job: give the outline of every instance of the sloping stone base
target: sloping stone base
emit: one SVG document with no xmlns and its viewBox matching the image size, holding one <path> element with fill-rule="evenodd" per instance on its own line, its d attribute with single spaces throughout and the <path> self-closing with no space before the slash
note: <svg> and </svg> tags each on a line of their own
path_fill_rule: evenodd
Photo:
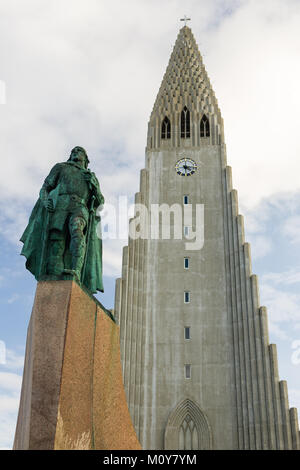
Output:
<svg viewBox="0 0 300 470">
<path fill-rule="evenodd" d="M 120 358 L 119 335 L 119 328 L 96 300 L 85 292 L 73 281 L 38 282 L 32 314 L 28 329 L 24 371 L 19 413 L 15 437 L 14 449 L 133 449 L 141 448 L 135 433 L 128 410 L 123 384 Z"/>
</svg>

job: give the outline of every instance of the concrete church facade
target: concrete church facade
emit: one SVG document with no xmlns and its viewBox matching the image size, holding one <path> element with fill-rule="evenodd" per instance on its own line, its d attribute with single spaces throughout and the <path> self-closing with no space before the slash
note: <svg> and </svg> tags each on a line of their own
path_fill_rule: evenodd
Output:
<svg viewBox="0 0 300 470">
<path fill-rule="evenodd" d="M 122 278 L 116 282 L 115 315 L 120 325 L 123 376 L 129 409 L 136 432 L 143 449 L 300 449 L 298 418 L 296 408 L 289 409 L 287 383 L 279 380 L 276 345 L 269 344 L 266 308 L 260 306 L 257 276 L 252 274 L 250 248 L 244 239 L 243 217 L 239 215 L 237 193 L 232 187 L 231 168 L 227 166 L 222 117 L 199 51 L 190 28 L 184 26 L 179 33 L 149 121 L 145 168 L 141 172 L 140 191 L 135 195 L 136 211 L 133 221 L 140 219 L 139 203 L 149 209 L 153 205 L 192 207 L 193 223 L 186 224 L 183 216 L 181 230 L 183 238 L 143 237 L 130 239 L 123 252 Z M 195 249 L 188 238 L 195 231 L 196 205 L 204 209 L 204 243 Z M 172 229 L 177 229 L 171 221 Z"/>
</svg>

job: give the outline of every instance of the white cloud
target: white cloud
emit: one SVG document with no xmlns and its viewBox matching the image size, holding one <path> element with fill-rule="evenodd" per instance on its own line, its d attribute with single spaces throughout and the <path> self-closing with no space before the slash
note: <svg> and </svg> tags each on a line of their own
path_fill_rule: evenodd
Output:
<svg viewBox="0 0 300 470">
<path fill-rule="evenodd" d="M 16 415 L 18 411 L 19 403 L 19 395 L 15 395 L 13 396 L 0 393 L 0 409 L 1 417 L 2 419 L 4 414 L 8 415 L 12 414 Z"/>
<path fill-rule="evenodd" d="M 300 407 L 300 389 L 289 389 L 289 405 L 292 409 L 292 407 L 296 407 L 298 409 L 298 413 L 299 413 Z M 300 415 L 298 415 L 299 420 L 300 419 Z"/>
<path fill-rule="evenodd" d="M 264 305 L 267 305 L 269 311 L 271 316 L 272 321 L 279 323 L 284 322 L 299 322 L 300 318 L 300 294 L 296 294 L 292 292 L 288 291 L 284 291 L 262 282 L 260 288 L 261 286 L 261 295 Z"/>
<path fill-rule="evenodd" d="M 19 393 L 21 388 L 22 376 L 19 375 L 11 372 L 4 372 L 0 371 L 0 390 L 8 390 L 11 392 L 15 392 Z"/>
<path fill-rule="evenodd" d="M 300 282 L 300 271 L 296 266 L 286 271 L 278 272 L 268 272 L 261 276 L 260 283 L 261 303 L 267 306 L 268 310 L 269 324 L 270 333 L 281 340 L 292 340 L 292 333 L 299 328 L 300 320 L 300 295 L 295 288 Z"/>
<path fill-rule="evenodd" d="M 284 223 L 282 230 L 283 235 L 287 236 L 290 240 L 291 243 L 295 244 L 299 244 L 300 242 L 300 216 L 296 216 L 289 217 Z"/>
<path fill-rule="evenodd" d="M 284 341 L 291 340 L 291 336 L 287 333 L 287 325 L 285 324 L 282 325 L 282 323 L 278 324 L 273 321 L 272 320 L 272 316 L 269 315 L 268 323 L 268 327 L 270 335 L 270 336 Z"/>
<path fill-rule="evenodd" d="M 6 345 L 4 341 L 2 340 L 0 340 L 0 365 L 2 365 L 6 364 Z"/>
<path fill-rule="evenodd" d="M 19 406 L 20 395 L 22 379 L 22 376 L 12 372 L 6 372 L 0 371 L 0 448 L 12 448 Z M 6 366 L 10 366 L 11 369 L 20 367 L 20 359 L 16 353 L 8 349 L 7 354 L 8 360 Z"/>
<path fill-rule="evenodd" d="M 15 351 L 10 349 L 6 349 L 6 358 L 5 365 L 4 363 L 5 368 L 12 370 L 18 369 L 22 369 L 24 364 L 24 355 L 21 355 L 16 352 Z"/>
<path fill-rule="evenodd" d="M 17 293 L 14 293 L 7 301 L 8 304 L 11 304 L 16 302 L 20 297 L 21 296 Z"/>
<path fill-rule="evenodd" d="M 1 448 L 11 448 L 12 446 L 16 424 L 19 405 L 22 377 L 16 374 L 7 372 L 0 372 L 0 444 Z"/>
<path fill-rule="evenodd" d="M 259 2 L 253 0 L 243 2 L 243 6 L 225 20 L 217 30 L 212 31 L 207 42 L 208 55 L 205 60 L 209 74 L 214 77 L 215 90 L 223 113 L 229 161 L 233 168 L 233 177 L 242 201 L 249 206 L 253 206 L 264 197 L 268 197 L 277 192 L 299 189 L 299 162 L 300 144 L 298 140 L 298 127 L 297 110 L 300 104 L 300 97 L 298 85 L 300 76 L 300 64 L 298 59 L 300 40 L 299 34 L 300 4 L 293 0 L 266 0 Z"/>
<path fill-rule="evenodd" d="M 136 173 L 144 164 L 144 151 L 148 119 L 179 28 L 182 7 L 179 1 L 164 2 L 139 0 L 106 2 L 89 1 L 87 5 L 78 0 L 73 1 L 71 10 L 67 0 L 40 1 L 28 0 L 24 10 L 16 0 L 1 3 L 0 41 L 7 46 L 0 53 L 3 78 L 7 84 L 7 105 L 2 107 L 2 154 L 6 156 L 6 171 L 0 174 L 0 184 L 2 201 L 13 197 L 22 202 L 36 199 L 41 184 L 52 164 L 66 158 L 73 145 L 83 144 L 91 154 L 92 166 L 98 170 L 104 193 L 112 197 L 126 185 L 126 190 L 138 191 Z M 298 89 L 300 70 L 298 59 L 300 4 L 292 0 L 236 1 L 199 3 L 189 0 L 186 5 L 192 18 L 191 26 L 201 49 L 206 51 L 205 61 L 224 115 L 229 159 L 234 168 L 234 177 L 242 200 L 251 204 L 280 190 L 291 190 L 299 188 L 299 143 L 297 137 L 297 111 L 300 99 Z M 120 167 L 120 162 L 128 164 L 127 168 Z"/>
<path fill-rule="evenodd" d="M 12 448 L 18 412 L 22 380 L 22 376 L 12 371 L 16 370 L 22 370 L 24 361 L 24 357 L 19 354 L 15 351 L 11 349 L 6 349 L 6 360 L 5 364 L 1 364 L 0 377 L 0 448 L 5 448 L 9 449 Z M 8 369 L 5 372 L 4 369 Z"/>
<path fill-rule="evenodd" d="M 19 402 L 19 396 L 13 396 L 4 395 L 0 393 L 0 443 L 1 449 L 11 449 L 13 445 L 14 436 L 15 432 L 17 417 Z"/>
<path fill-rule="evenodd" d="M 260 284 L 261 304 L 267 306 L 268 311 L 269 327 L 270 334 L 275 338 L 282 340 L 292 340 L 292 332 L 297 329 L 300 321 L 300 294 L 293 292 L 290 287 L 299 281 L 299 272 L 290 271 L 286 273 L 269 273 L 262 276 Z"/>
<path fill-rule="evenodd" d="M 0 202 L 0 234 L 4 236 L 8 240 L 20 246 L 19 240 L 22 234 L 27 223 L 29 214 L 24 205 L 22 200 L 23 199 L 19 200 L 15 198 L 9 201 L 4 198 Z"/>
<path fill-rule="evenodd" d="M 284 271 L 279 273 L 273 273 L 271 272 L 263 275 L 262 278 L 262 282 L 267 283 L 267 282 L 271 282 L 276 285 L 291 285 L 295 284 L 300 283 L 300 269 L 293 268 L 288 271 Z"/>
<path fill-rule="evenodd" d="M 121 277 L 122 257 L 122 247 L 127 243 L 117 240 L 108 240 L 104 242 L 103 259 L 103 272 L 105 276 L 112 277 Z"/>
<path fill-rule="evenodd" d="M 286 227 L 293 226 L 292 222 L 294 217 L 297 222 L 300 209 L 300 191 L 286 191 L 284 192 L 274 193 L 269 197 L 265 197 L 257 204 L 253 206 L 248 206 L 242 203 L 240 204 L 241 212 L 245 217 L 245 230 L 248 235 L 258 234 L 274 228 L 275 224 L 278 228 L 278 232 L 285 235 L 282 238 L 283 243 L 286 239 L 286 235 L 285 231 Z M 296 236 L 296 232 L 292 235 Z"/>
<path fill-rule="evenodd" d="M 265 256 L 272 251 L 272 243 L 271 239 L 265 236 L 252 236 L 250 240 L 251 242 L 251 250 L 253 259 L 256 259 L 261 258 Z"/>
</svg>

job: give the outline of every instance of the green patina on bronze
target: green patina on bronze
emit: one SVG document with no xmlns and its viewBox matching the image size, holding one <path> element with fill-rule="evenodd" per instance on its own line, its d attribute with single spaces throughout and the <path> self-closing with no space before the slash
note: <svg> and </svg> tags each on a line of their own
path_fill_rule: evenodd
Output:
<svg viewBox="0 0 300 470">
<path fill-rule="evenodd" d="M 100 217 L 96 212 L 96 208 L 105 204 L 96 175 L 87 168 L 89 161 L 86 151 L 81 147 L 75 147 L 72 151 L 68 161 L 56 164 L 49 173 L 41 189 L 39 198 L 32 211 L 28 225 L 20 239 L 24 244 L 21 254 L 27 258 L 26 267 L 35 277 L 38 281 L 45 280 L 65 280 L 74 279 L 92 293 L 99 291 L 103 292 L 102 271 L 102 246 L 101 233 L 96 231 Z"/>
</svg>

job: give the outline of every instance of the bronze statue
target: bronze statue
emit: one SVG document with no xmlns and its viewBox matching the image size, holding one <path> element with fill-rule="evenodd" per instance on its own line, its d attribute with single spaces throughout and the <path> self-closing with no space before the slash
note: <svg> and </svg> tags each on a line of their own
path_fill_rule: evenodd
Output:
<svg viewBox="0 0 300 470">
<path fill-rule="evenodd" d="M 102 240 L 97 236 L 96 227 L 101 218 L 96 215 L 96 208 L 104 203 L 104 198 L 101 193 L 99 183 L 95 175 L 88 168 L 89 161 L 86 151 L 80 146 L 73 149 L 67 162 L 56 164 L 49 173 L 40 191 L 40 196 L 32 212 L 28 225 L 21 238 L 24 244 L 21 254 L 27 258 L 26 267 L 39 280 L 45 280 L 74 279 L 86 287 L 92 292 L 103 291 L 102 274 Z"/>
</svg>

